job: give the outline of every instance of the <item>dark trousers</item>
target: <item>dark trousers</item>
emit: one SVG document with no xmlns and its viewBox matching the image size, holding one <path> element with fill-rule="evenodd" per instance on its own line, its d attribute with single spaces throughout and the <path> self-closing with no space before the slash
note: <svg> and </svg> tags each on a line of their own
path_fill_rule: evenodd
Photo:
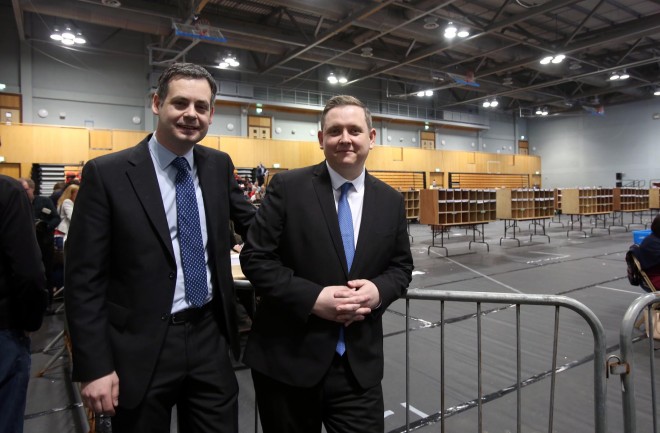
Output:
<svg viewBox="0 0 660 433">
<path fill-rule="evenodd" d="M 229 356 L 228 346 L 210 309 L 198 321 L 177 325 L 170 325 L 157 365 L 143 401 L 137 408 L 129 410 L 121 407 L 121 377 L 119 388 L 119 406 L 112 420 L 113 433 L 123 433 L 170 432 L 172 406 L 176 405 L 180 432 L 191 433 L 217 432 L 222 433 L 238 433 L 238 386 Z"/>
<path fill-rule="evenodd" d="M 384 431 L 384 408 L 381 384 L 368 389 L 361 389 L 355 379 L 346 358 L 335 355 L 332 366 L 319 384 L 310 388 L 293 387 L 270 378 L 254 370 L 252 372 L 259 412 L 264 433 L 312 433 L 321 432 L 322 423 L 328 433 L 365 433 L 378 433 Z"/>
<path fill-rule="evenodd" d="M 0 432 L 7 433 L 22 433 L 23 429 L 27 390 L 30 374 L 31 359 L 30 350 L 30 339 L 22 330 L 10 329 L 0 329 L 0 347 L 2 351 L 0 355 Z"/>
</svg>

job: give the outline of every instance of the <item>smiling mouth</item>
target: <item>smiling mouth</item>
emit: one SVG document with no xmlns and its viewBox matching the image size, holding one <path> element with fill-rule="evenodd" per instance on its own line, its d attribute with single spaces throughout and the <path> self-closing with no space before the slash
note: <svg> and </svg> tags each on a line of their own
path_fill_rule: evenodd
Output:
<svg viewBox="0 0 660 433">
<path fill-rule="evenodd" d="M 195 131 L 199 129 L 197 126 L 191 125 L 185 125 L 177 124 L 177 128 L 188 130 Z"/>
</svg>

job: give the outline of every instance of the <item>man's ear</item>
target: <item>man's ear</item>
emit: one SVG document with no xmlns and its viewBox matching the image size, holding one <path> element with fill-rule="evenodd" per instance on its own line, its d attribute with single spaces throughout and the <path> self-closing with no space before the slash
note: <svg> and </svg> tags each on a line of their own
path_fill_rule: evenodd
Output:
<svg viewBox="0 0 660 433">
<path fill-rule="evenodd" d="M 323 149 L 323 131 L 319 130 L 317 134 L 318 142 L 319 140 L 320 149 Z"/>
<path fill-rule="evenodd" d="M 154 93 L 152 100 L 152 104 L 151 107 L 152 111 L 155 115 L 159 115 L 160 100 L 157 93 Z"/>
</svg>

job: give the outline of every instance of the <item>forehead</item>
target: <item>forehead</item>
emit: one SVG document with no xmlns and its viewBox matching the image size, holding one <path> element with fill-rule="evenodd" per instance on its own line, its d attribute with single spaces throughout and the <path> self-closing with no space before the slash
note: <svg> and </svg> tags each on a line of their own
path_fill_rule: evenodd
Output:
<svg viewBox="0 0 660 433">
<path fill-rule="evenodd" d="M 186 97 L 192 99 L 198 99 L 211 100 L 211 87 L 207 80 L 203 78 L 175 77 L 168 83 L 168 98 L 181 97 Z"/>
<path fill-rule="evenodd" d="M 343 106 L 334 107 L 326 113 L 325 121 L 326 127 L 332 125 L 348 124 L 362 126 L 366 128 L 366 120 L 364 108 L 354 105 L 341 105 Z"/>
</svg>

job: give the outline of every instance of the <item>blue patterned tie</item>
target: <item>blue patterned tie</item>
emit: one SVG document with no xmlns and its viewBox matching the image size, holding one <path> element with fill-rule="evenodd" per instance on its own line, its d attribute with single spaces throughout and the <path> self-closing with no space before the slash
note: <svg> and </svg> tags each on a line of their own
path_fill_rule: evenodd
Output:
<svg viewBox="0 0 660 433">
<path fill-rule="evenodd" d="M 352 183 L 346 182 L 341 187 L 341 193 L 338 205 L 338 219 L 348 270 L 350 271 L 355 252 L 352 216 L 347 197 L 348 191 L 352 186 Z M 336 348 L 336 352 L 342 357 L 345 352 L 344 327 L 341 325 L 340 330 L 339 337 Z"/>
<path fill-rule="evenodd" d="M 203 306 L 208 294 L 207 276 L 203 242 L 202 238 L 199 215 L 194 183 L 189 171 L 188 161 L 182 157 L 178 157 L 171 163 L 178 170 L 175 180 L 178 230 L 179 244 L 184 277 L 185 292 L 187 300 L 195 307 Z"/>
</svg>

